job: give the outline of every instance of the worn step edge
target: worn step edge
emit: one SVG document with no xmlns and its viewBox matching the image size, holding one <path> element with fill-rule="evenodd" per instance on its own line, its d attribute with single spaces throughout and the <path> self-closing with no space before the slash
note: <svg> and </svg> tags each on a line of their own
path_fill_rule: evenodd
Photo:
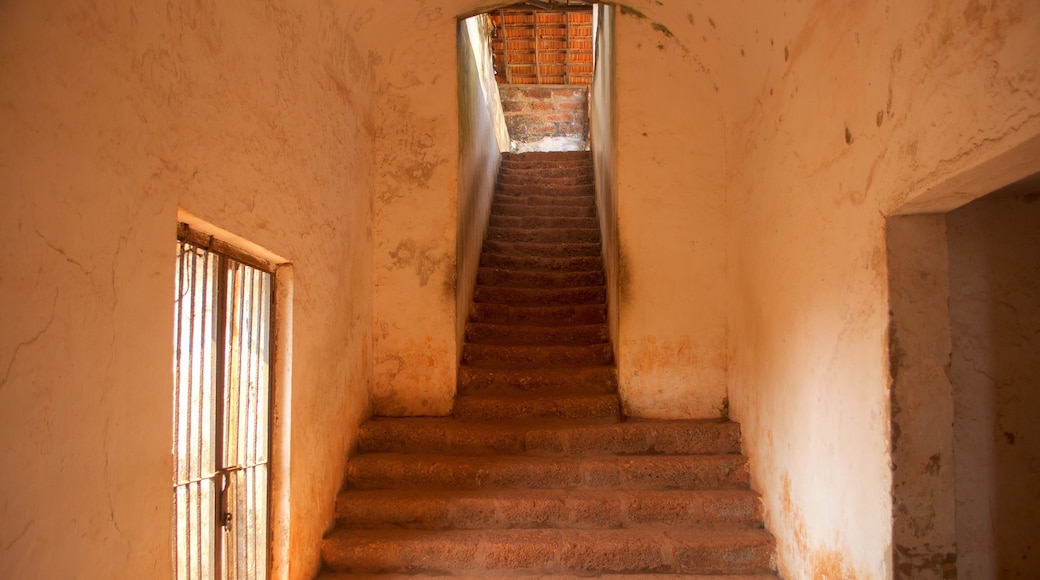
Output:
<svg viewBox="0 0 1040 580">
<path fill-rule="evenodd" d="M 527 580 L 693 580 L 780 580 L 779 576 L 774 573 L 725 575 L 683 574 L 597 574 L 593 575 L 549 574 L 528 573 L 518 570 L 510 571 L 509 577 L 523 578 Z M 320 573 L 314 580 L 484 580 L 488 578 L 503 578 L 501 572 L 492 571 L 482 574 L 474 573 L 443 575 L 445 574 L 412 574 L 408 573 L 366 574 L 326 572 Z"/>
<path fill-rule="evenodd" d="M 509 369 L 461 365 L 458 371 L 458 390 L 460 395 L 515 393 L 520 394 L 542 393 L 549 398 L 562 396 L 562 392 L 567 388 L 571 391 L 580 390 L 586 394 L 572 396 L 597 396 L 616 393 L 618 385 L 618 374 L 613 365 L 571 368 Z"/>
<path fill-rule="evenodd" d="M 511 345 L 590 345 L 610 342 L 609 329 L 607 323 L 600 323 L 576 325 L 518 325 L 469 322 L 465 328 L 465 340 L 469 343 L 482 344 Z"/>
<path fill-rule="evenodd" d="M 598 271 L 602 272 L 602 260 L 600 256 L 551 258 L 552 257 L 523 257 L 483 252 L 480 258 L 480 267 L 492 269 L 521 270 L 566 273 L 575 272 Z"/>
<path fill-rule="evenodd" d="M 581 419 L 618 419 L 621 415 L 621 405 L 616 393 L 606 392 L 575 394 L 555 393 L 551 396 L 534 395 L 513 388 L 509 394 L 494 391 L 481 393 L 463 394 L 456 398 L 453 414 L 458 419 L 475 421 L 525 419 L 530 418 Z"/>
<path fill-rule="evenodd" d="M 740 428 L 736 423 L 713 420 L 652 421 L 635 419 L 622 422 L 614 415 L 603 419 L 577 419 L 565 420 L 540 418 L 521 420 L 512 419 L 493 421 L 465 420 L 461 417 L 373 419 L 362 424 L 358 436 L 358 453 L 404 453 L 499 454 L 576 455 L 585 453 L 626 455 L 635 454 L 696 454 L 719 453 L 728 454 L 740 452 Z"/>
<path fill-rule="evenodd" d="M 462 364 L 477 366 L 496 366 L 512 368 L 521 368 L 543 366 L 579 366 L 606 365 L 613 362 L 613 347 L 608 343 L 585 345 L 528 345 L 506 344 L 474 343 L 466 342 L 463 347 Z"/>
<path fill-rule="evenodd" d="M 535 205 L 514 203 L 498 202 L 491 205 L 490 216 L 549 217 L 597 217 L 597 209 L 595 205 L 584 205 L 580 206 L 570 205 Z"/>
<path fill-rule="evenodd" d="M 373 490 L 369 491 L 347 491 L 338 495 L 336 506 L 336 526 L 354 529 L 420 529 L 425 530 L 555 528 L 582 529 L 613 528 L 623 529 L 668 526 L 690 526 L 710 524 L 738 524 L 762 528 L 762 505 L 760 495 L 750 490 L 612 490 L 608 491 L 530 490 L 426 490 L 419 495 L 410 490 Z"/>
<path fill-rule="evenodd" d="M 511 256 L 530 257 L 562 258 L 577 257 L 601 257 L 601 244 L 592 242 L 566 242 L 562 243 L 507 241 L 489 239 L 484 241 L 483 252 L 491 254 L 499 254 Z"/>
<path fill-rule="evenodd" d="M 577 457 L 501 455 L 487 456 L 464 456 L 437 454 L 387 454 L 359 454 L 348 461 L 344 489 L 410 489 L 436 487 L 456 489 L 507 488 L 576 489 L 616 489 L 622 487 L 630 489 L 748 489 L 749 481 L 746 457 L 738 454 L 640 455 L 602 455 Z"/>
<path fill-rule="evenodd" d="M 764 573 L 775 569 L 775 543 L 769 532 L 759 529 L 713 527 L 687 527 L 651 531 L 643 529 L 623 530 L 455 530 L 436 532 L 405 530 L 360 530 L 336 529 L 323 540 L 321 552 L 328 570 L 361 572 L 427 572 L 485 570 L 525 570 L 538 573 L 581 573 L 598 572 L 621 573 L 673 572 L 682 573 Z"/>
</svg>

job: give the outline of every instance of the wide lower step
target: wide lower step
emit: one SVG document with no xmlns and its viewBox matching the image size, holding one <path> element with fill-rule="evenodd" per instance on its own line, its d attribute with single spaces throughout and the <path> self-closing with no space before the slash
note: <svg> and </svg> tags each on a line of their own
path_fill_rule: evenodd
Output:
<svg viewBox="0 0 1040 580">
<path fill-rule="evenodd" d="M 616 420 L 620 418 L 620 401 L 615 393 L 556 391 L 530 393 L 512 387 L 502 390 L 497 389 L 461 395 L 456 398 L 453 413 L 454 418 L 469 421 L 495 421 L 533 419 L 605 419 Z"/>
<path fill-rule="evenodd" d="M 744 527 L 690 527 L 664 530 L 456 530 L 437 532 L 406 530 L 335 530 L 323 541 L 322 554 L 326 569 L 333 571 L 370 573 L 381 572 L 433 573 L 493 571 L 511 575 L 516 572 L 543 573 L 665 573 L 740 574 L 769 573 L 774 567 L 774 541 L 769 533 L 760 529 Z"/>
<path fill-rule="evenodd" d="M 595 304 L 577 304 L 534 306 L 520 306 L 503 303 L 477 303 L 472 304 L 471 320 L 475 322 L 505 324 L 558 325 L 591 324 L 606 322 L 606 307 L 605 303 Z"/>
<path fill-rule="evenodd" d="M 679 490 L 592 491 L 546 490 L 482 490 L 464 491 L 430 490 L 417 493 L 410 490 L 343 491 L 336 499 L 336 526 L 353 529 L 408 529 L 431 530 L 568 528 L 573 529 L 623 529 L 668 526 L 693 526 L 709 524 L 739 524 L 760 527 L 762 520 L 761 498 L 751 490 L 715 490 L 701 491 Z"/>
<path fill-rule="evenodd" d="M 362 454 L 351 458 L 346 468 L 345 489 L 417 489 L 421 488 L 472 489 L 492 488 L 499 489 L 534 488 L 547 489 L 747 489 L 749 480 L 746 458 L 736 454 L 682 455 L 662 455 L 563 457 L 543 457 L 509 455 L 471 456 L 410 454 Z"/>
<path fill-rule="evenodd" d="M 608 326 L 604 323 L 583 325 L 549 326 L 492 324 L 470 322 L 466 326 L 465 338 L 466 342 L 492 344 L 531 345 L 588 345 L 606 343 L 610 340 Z"/>
<path fill-rule="evenodd" d="M 608 365 L 614 361 L 613 348 L 609 343 L 586 345 L 518 345 L 475 343 L 467 343 L 463 345 L 462 364 L 476 366 L 491 366 L 501 368 L 511 368 L 564 367 Z"/>
<path fill-rule="evenodd" d="M 513 228 L 599 228 L 599 221 L 593 217 L 551 217 L 529 216 L 492 216 L 489 223 L 490 227 Z"/>
<path fill-rule="evenodd" d="M 508 241 L 488 239 L 484 243 L 482 249 L 483 253 L 528 257 L 566 258 L 571 257 L 599 257 L 601 253 L 601 245 L 597 243 L 555 243 Z"/>
<path fill-rule="evenodd" d="M 515 570 L 509 572 L 508 577 L 522 578 L 526 580 L 602 580 L 779 580 L 778 576 L 773 573 L 747 574 L 678 574 L 668 573 L 656 574 L 652 573 L 640 574 L 608 574 L 596 573 L 566 574 L 552 573 L 544 574 Z M 470 571 L 446 575 L 442 573 L 421 574 L 409 573 L 378 573 L 368 574 L 325 572 L 319 574 L 315 580 L 485 580 L 489 578 L 503 578 L 503 573 L 492 571 Z"/>
<path fill-rule="evenodd" d="M 616 394 L 618 385 L 617 372 L 613 365 L 604 365 L 574 368 L 568 367 L 520 369 L 484 367 L 460 365 L 458 375 L 458 390 L 460 395 L 495 392 L 542 393 L 549 396 L 563 392 L 577 392 L 587 394 Z"/>
<path fill-rule="evenodd" d="M 740 452 L 740 430 L 736 423 L 718 420 L 684 420 L 664 421 L 632 420 L 620 421 L 615 417 L 604 419 L 565 420 L 544 419 L 477 421 L 454 418 L 399 418 L 373 419 L 362 423 L 358 437 L 358 453 L 417 453 L 467 455 L 508 454 L 520 455 L 643 454 L 727 454 Z"/>
<path fill-rule="evenodd" d="M 602 260 L 600 256 L 580 257 L 565 257 L 561 258 L 545 257 L 520 256 L 489 253 L 485 251 L 480 258 L 480 266 L 492 269 L 517 270 L 533 270 L 559 272 L 577 272 L 602 271 Z"/>
<path fill-rule="evenodd" d="M 499 216 L 544 217 L 550 218 L 557 217 L 597 217 L 597 210 L 595 205 L 532 205 L 525 203 L 515 203 L 499 202 L 492 204 L 490 212 L 492 217 Z"/>
</svg>

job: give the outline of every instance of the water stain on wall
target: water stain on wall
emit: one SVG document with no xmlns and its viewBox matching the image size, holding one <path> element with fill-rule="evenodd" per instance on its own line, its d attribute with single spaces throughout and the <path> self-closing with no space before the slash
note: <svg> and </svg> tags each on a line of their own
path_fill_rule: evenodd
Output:
<svg viewBox="0 0 1040 580">
<path fill-rule="evenodd" d="M 419 280 L 420 286 L 424 287 L 428 285 L 432 276 L 442 264 L 449 259 L 446 255 L 438 252 L 435 244 L 420 244 L 413 239 L 409 238 L 399 242 L 395 250 L 389 252 L 394 269 L 414 269 Z M 454 296 L 454 285 L 452 284 L 450 295 Z"/>
</svg>

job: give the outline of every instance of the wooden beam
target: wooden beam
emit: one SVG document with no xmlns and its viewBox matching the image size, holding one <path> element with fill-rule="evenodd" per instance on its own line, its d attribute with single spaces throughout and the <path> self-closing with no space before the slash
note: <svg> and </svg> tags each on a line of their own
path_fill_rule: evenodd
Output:
<svg viewBox="0 0 1040 580">
<path fill-rule="evenodd" d="M 507 84 L 512 84 L 511 63 L 508 43 L 509 41 L 504 10 L 499 9 L 499 13 L 502 33 L 503 51 L 503 57 L 506 81 Z"/>
<path fill-rule="evenodd" d="M 538 16 L 537 12 L 532 12 L 534 41 L 535 55 L 535 68 L 537 84 L 542 85 L 541 70 L 540 41 L 538 34 Z"/>
</svg>

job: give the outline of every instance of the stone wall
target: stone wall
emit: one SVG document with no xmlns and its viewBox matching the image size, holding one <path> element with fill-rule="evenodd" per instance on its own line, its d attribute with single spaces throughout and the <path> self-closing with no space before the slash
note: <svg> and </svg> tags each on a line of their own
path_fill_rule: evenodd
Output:
<svg viewBox="0 0 1040 580">
<path fill-rule="evenodd" d="M 588 150 L 588 87 L 516 85 L 499 85 L 511 143 L 511 152 L 544 151 L 559 151 Z"/>
</svg>

